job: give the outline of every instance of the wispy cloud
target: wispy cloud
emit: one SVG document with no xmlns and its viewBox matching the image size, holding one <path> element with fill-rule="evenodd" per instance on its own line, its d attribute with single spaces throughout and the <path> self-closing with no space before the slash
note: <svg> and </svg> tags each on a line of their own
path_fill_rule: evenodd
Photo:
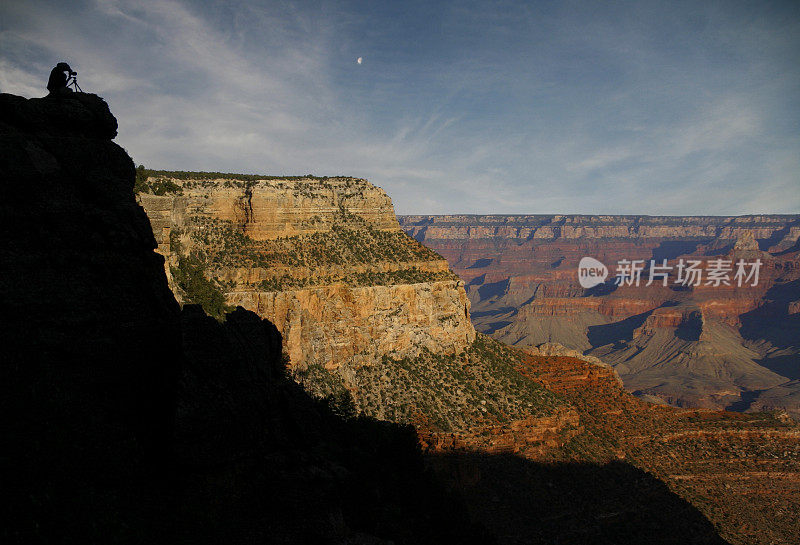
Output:
<svg viewBox="0 0 800 545">
<path fill-rule="evenodd" d="M 702 213 L 797 212 L 800 208 L 800 25 L 800 12 L 790 6 L 736 10 L 713 5 L 609 4 L 601 8 L 580 3 L 481 2 L 452 4 L 412 3 L 396 6 L 345 2 L 314 7 L 301 3 L 102 0 L 69 6 L 54 1 L 7 2 L 0 9 L 0 90 L 41 97 L 49 68 L 62 59 L 75 64 L 83 89 L 105 96 L 120 121 L 119 141 L 137 161 L 158 168 L 218 170 L 280 174 L 346 174 L 367 177 L 388 191 L 400 213 Z M 353 63 L 361 55 L 370 62 Z"/>
</svg>

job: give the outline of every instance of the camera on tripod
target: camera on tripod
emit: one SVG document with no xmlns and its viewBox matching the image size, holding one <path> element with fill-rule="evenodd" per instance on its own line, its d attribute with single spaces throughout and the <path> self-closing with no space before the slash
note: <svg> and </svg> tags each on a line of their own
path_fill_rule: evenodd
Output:
<svg viewBox="0 0 800 545">
<path fill-rule="evenodd" d="M 72 87 L 75 92 L 83 92 L 77 82 L 77 71 L 68 70 L 69 76 L 67 83 L 67 87 Z"/>
</svg>

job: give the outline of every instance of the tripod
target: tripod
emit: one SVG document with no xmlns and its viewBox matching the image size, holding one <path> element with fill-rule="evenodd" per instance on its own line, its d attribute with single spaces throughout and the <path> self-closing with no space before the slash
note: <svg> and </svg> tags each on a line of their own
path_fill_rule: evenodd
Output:
<svg viewBox="0 0 800 545">
<path fill-rule="evenodd" d="M 83 93 L 83 92 L 79 85 L 78 85 L 76 76 L 72 76 L 68 79 L 67 84 L 68 89 L 71 85 L 72 86 L 75 92 L 79 92 Z"/>
</svg>

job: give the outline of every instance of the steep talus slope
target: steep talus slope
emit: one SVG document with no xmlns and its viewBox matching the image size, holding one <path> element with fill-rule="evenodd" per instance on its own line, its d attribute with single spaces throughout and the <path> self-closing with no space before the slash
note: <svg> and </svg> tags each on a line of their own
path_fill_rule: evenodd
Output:
<svg viewBox="0 0 800 545">
<path fill-rule="evenodd" d="M 762 216 L 730 217 L 570 216 L 406 216 L 399 218 L 405 231 L 446 257 L 454 271 L 465 281 L 476 329 L 508 344 L 530 348 L 549 341 L 590 354 L 614 365 L 631 391 L 678 405 L 742 410 L 767 406 L 798 411 L 792 383 L 800 366 L 798 315 L 800 264 L 797 242 L 800 231 L 800 216 Z M 668 287 L 658 280 L 647 287 L 647 267 L 640 286 L 616 286 L 613 282 L 616 263 L 623 260 L 663 261 L 674 267 L 681 260 L 698 260 L 706 270 L 714 259 L 762 261 L 758 285 L 705 285 L 685 287 L 673 284 L 677 270 L 673 270 Z M 606 283 L 586 291 L 578 284 L 578 261 L 588 255 L 608 265 L 610 277 Z M 784 403 L 776 402 L 779 395 L 784 395 Z M 763 395 L 764 405 L 754 401 Z"/>
<path fill-rule="evenodd" d="M 33 99 L 0 94 L 0 166 L 5 176 L 0 195 L 4 231 L 0 299 L 7 316 L 2 331 L 3 356 L 0 371 L 4 446 L 0 461 L 3 519 L 0 538 L 4 543 L 437 543 L 449 538 L 482 544 L 491 540 L 467 519 L 455 498 L 448 496 L 425 472 L 412 429 L 365 418 L 344 419 L 338 403 L 312 399 L 286 375 L 279 331 L 270 322 L 239 308 L 221 324 L 193 305 L 180 308 L 172 296 L 147 218 L 134 199 L 134 165 L 125 152 L 113 142 L 117 124 L 104 101 L 93 95 L 76 94 L 60 99 Z"/>
</svg>

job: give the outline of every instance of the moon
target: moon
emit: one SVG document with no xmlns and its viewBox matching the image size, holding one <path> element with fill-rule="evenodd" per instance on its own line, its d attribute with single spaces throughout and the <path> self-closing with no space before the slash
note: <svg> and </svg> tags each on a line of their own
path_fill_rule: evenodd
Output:
<svg viewBox="0 0 800 545">
<path fill-rule="evenodd" d="M 356 61 L 358 65 L 362 64 L 363 59 L 362 57 L 358 57 Z"/>
</svg>

